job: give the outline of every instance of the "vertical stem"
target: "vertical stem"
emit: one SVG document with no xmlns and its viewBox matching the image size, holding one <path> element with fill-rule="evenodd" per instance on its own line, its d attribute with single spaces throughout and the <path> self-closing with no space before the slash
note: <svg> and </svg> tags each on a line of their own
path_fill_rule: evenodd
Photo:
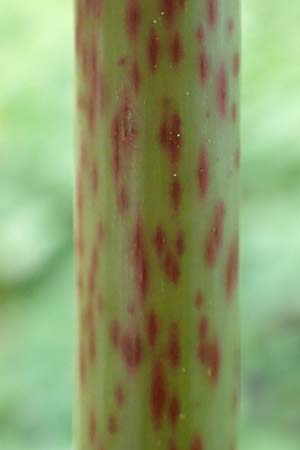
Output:
<svg viewBox="0 0 300 450">
<path fill-rule="evenodd" d="M 75 416 L 76 450 L 235 450 L 238 371 L 238 309 L 236 295 L 238 256 L 238 216 L 237 212 L 239 149 L 239 1 L 233 0 L 76 0 L 77 97 L 76 236 L 78 306 L 78 377 Z"/>
</svg>

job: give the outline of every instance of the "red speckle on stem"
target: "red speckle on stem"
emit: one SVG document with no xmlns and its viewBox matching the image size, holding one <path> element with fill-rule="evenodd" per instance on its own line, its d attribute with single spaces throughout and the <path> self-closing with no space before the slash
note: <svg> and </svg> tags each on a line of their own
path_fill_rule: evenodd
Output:
<svg viewBox="0 0 300 450">
<path fill-rule="evenodd" d="M 138 0 L 129 0 L 128 5 L 126 11 L 126 29 L 129 36 L 131 40 L 135 40 L 139 30 L 141 22 L 141 15 L 140 6 Z"/>
<path fill-rule="evenodd" d="M 142 348 L 142 344 L 140 335 L 136 332 L 132 331 L 131 332 L 127 332 L 122 336 L 121 343 L 121 348 L 124 361 L 130 370 L 136 370 L 140 365 L 142 361 L 142 355 L 143 357 Z"/>
<path fill-rule="evenodd" d="M 191 445 L 190 450 L 204 450 L 202 442 L 202 440 L 199 434 L 195 434 L 192 441 Z"/>
<path fill-rule="evenodd" d="M 136 306 L 137 306 L 135 302 L 136 301 L 133 301 L 129 302 L 127 309 L 129 315 L 134 316 L 136 312 Z"/>
<path fill-rule="evenodd" d="M 182 132 L 181 119 L 178 113 L 174 113 L 171 120 L 171 126 L 169 138 L 169 144 L 170 158 L 173 165 L 174 166 L 176 166 L 179 160 L 181 150 L 182 142 Z"/>
<path fill-rule="evenodd" d="M 179 33 L 176 33 L 171 44 L 170 50 L 171 58 L 173 65 L 177 66 L 180 62 L 182 59 L 184 54 L 183 51 L 183 47 L 182 40 Z"/>
<path fill-rule="evenodd" d="M 226 290 L 227 298 L 230 302 L 237 284 L 238 268 L 238 240 L 236 237 L 231 243 L 229 250 L 228 257 L 227 255 L 226 270 Z"/>
<path fill-rule="evenodd" d="M 207 11 L 208 21 L 211 27 L 214 29 L 217 23 L 219 10 L 218 12 L 219 5 L 218 4 L 218 0 L 207 0 Z"/>
<path fill-rule="evenodd" d="M 157 361 L 154 365 L 152 369 L 150 389 L 150 409 L 153 422 L 156 428 L 160 428 L 162 424 L 163 419 L 165 410 L 167 397 L 166 386 L 166 381 L 163 366 L 161 361 Z"/>
<path fill-rule="evenodd" d="M 77 300 L 80 300 L 82 296 L 83 288 L 83 274 L 78 268 L 76 271 L 76 286 L 77 296 Z M 80 258 L 80 254 L 81 253 L 77 252 L 77 258 Z"/>
<path fill-rule="evenodd" d="M 197 29 L 196 34 L 197 39 L 200 45 L 204 44 L 205 40 L 205 33 L 204 28 L 201 24 Z"/>
<path fill-rule="evenodd" d="M 117 421 L 115 415 L 110 415 L 108 419 L 108 430 L 111 435 L 115 435 L 117 432 L 118 427 L 117 426 Z"/>
<path fill-rule="evenodd" d="M 99 92 L 99 66 L 98 55 L 95 36 L 93 36 L 91 45 L 90 49 L 86 49 L 87 54 L 87 58 L 85 70 L 85 75 L 88 79 L 88 83 L 90 87 L 90 91 L 87 93 L 87 97 L 85 101 L 85 105 L 84 107 L 86 111 L 89 128 L 91 133 L 93 133 L 95 129 L 96 117 L 98 108 L 97 101 L 98 96 Z"/>
<path fill-rule="evenodd" d="M 174 395 L 171 399 L 169 407 L 169 419 L 172 426 L 175 427 L 177 424 L 179 418 L 180 412 L 180 406 L 179 401 L 176 395 Z"/>
<path fill-rule="evenodd" d="M 131 154 L 138 136 L 138 131 L 134 109 L 131 101 L 127 93 L 124 92 L 121 104 L 117 110 L 113 118 L 111 128 L 111 134 L 113 150 L 112 167 L 113 175 L 117 181 L 120 177 L 121 172 L 124 167 L 126 160 Z"/>
<path fill-rule="evenodd" d="M 176 215 L 179 211 L 181 202 L 182 193 L 182 190 L 180 182 L 178 179 L 174 179 L 171 184 L 170 189 L 170 194 L 171 204 L 172 208 Z"/>
<path fill-rule="evenodd" d="M 95 129 L 96 113 L 97 112 L 96 107 L 95 96 L 91 89 L 91 93 L 89 94 L 87 103 L 86 108 L 87 119 L 90 133 L 93 134 Z"/>
<path fill-rule="evenodd" d="M 208 79 L 209 73 L 209 58 L 207 53 L 205 50 L 201 50 L 200 54 L 199 55 L 199 63 L 198 61 L 199 72 L 200 82 L 203 87 L 206 83 Z"/>
<path fill-rule="evenodd" d="M 219 342 L 217 338 L 216 337 L 213 341 L 208 344 L 207 345 L 207 365 L 210 372 L 210 376 L 213 383 L 215 385 L 218 380 L 220 369 L 220 360 L 221 356 L 220 351 L 220 347 Z"/>
<path fill-rule="evenodd" d="M 170 328 L 169 337 L 169 347 L 168 354 L 171 365 L 175 368 L 179 367 L 181 354 L 180 347 L 179 328 L 177 323 L 172 323 Z"/>
<path fill-rule="evenodd" d="M 120 343 L 120 337 L 121 331 L 120 324 L 118 320 L 115 319 L 111 322 L 110 327 L 109 333 L 110 337 L 110 340 L 114 348 L 118 348 Z"/>
<path fill-rule="evenodd" d="M 163 16 L 169 26 L 173 21 L 176 13 L 176 0 L 161 0 L 161 11 L 163 14 Z"/>
<path fill-rule="evenodd" d="M 128 98 L 124 98 L 124 102 L 121 108 L 120 113 L 120 142 L 121 148 L 126 152 L 130 152 L 133 148 L 133 146 L 136 140 L 138 135 L 138 131 L 133 106 Z"/>
<path fill-rule="evenodd" d="M 180 273 L 179 266 L 176 260 L 169 251 L 165 256 L 164 263 L 164 271 L 166 276 L 172 283 L 177 284 L 179 280 L 180 276 Z"/>
<path fill-rule="evenodd" d="M 120 170 L 121 166 L 120 145 L 120 120 L 119 113 L 117 113 L 114 118 L 112 124 L 112 132 L 111 130 L 113 145 L 113 158 L 112 163 L 113 173 L 115 178 L 119 178 Z"/>
<path fill-rule="evenodd" d="M 240 57 L 238 52 L 235 52 L 233 58 L 232 67 L 233 75 L 234 77 L 238 77 L 240 70 Z"/>
<path fill-rule="evenodd" d="M 117 61 L 117 66 L 120 67 L 124 67 L 126 64 L 126 57 L 122 56 L 124 57 L 120 57 Z"/>
<path fill-rule="evenodd" d="M 148 40 L 148 59 L 150 71 L 151 72 L 153 73 L 157 68 L 158 63 L 159 51 L 158 37 L 156 32 L 153 26 L 150 30 L 150 32 Z"/>
<path fill-rule="evenodd" d="M 169 450 L 177 450 L 177 446 L 175 441 L 172 439 L 171 441 L 170 439 L 169 446 Z"/>
<path fill-rule="evenodd" d="M 197 308 L 197 309 L 201 309 L 204 303 L 204 295 L 202 291 L 198 291 L 196 294 L 195 299 L 195 304 Z"/>
<path fill-rule="evenodd" d="M 205 198 L 208 189 L 209 179 L 209 161 L 208 154 L 207 150 L 205 146 L 202 146 L 199 153 L 198 160 L 197 174 L 199 195 L 201 199 Z"/>
<path fill-rule="evenodd" d="M 124 402 L 124 393 L 122 388 L 121 385 L 117 385 L 115 389 L 115 400 L 118 406 L 123 406 Z"/>
<path fill-rule="evenodd" d="M 208 323 L 205 319 L 204 321 L 200 322 L 198 331 L 200 340 L 198 350 L 198 357 L 200 361 L 206 366 L 208 372 L 209 378 L 214 386 L 217 383 L 219 376 L 221 361 L 221 354 L 219 341 L 217 337 L 216 337 L 209 341 L 207 339 L 207 333 Z"/>
<path fill-rule="evenodd" d="M 182 125 L 180 116 L 176 111 L 167 119 L 165 116 L 160 126 L 159 133 L 159 141 L 162 148 L 166 151 L 172 165 L 172 169 L 176 170 L 180 158 L 182 145 Z"/>
<path fill-rule="evenodd" d="M 223 234 L 224 224 L 225 208 L 223 202 L 218 202 L 215 208 L 214 215 L 211 227 L 207 241 L 205 249 L 205 256 L 207 263 L 209 267 L 214 267 L 220 250 L 220 248 L 223 242 Z"/>
<path fill-rule="evenodd" d="M 217 92 L 218 108 L 220 116 L 223 120 L 226 116 L 228 107 L 228 80 L 226 67 L 224 61 L 220 66 L 218 74 L 217 85 Z"/>
<path fill-rule="evenodd" d="M 127 189 L 123 186 L 120 190 L 118 196 L 118 204 L 120 212 L 123 214 L 127 212 L 129 208 L 129 198 Z"/>
<path fill-rule="evenodd" d="M 157 314 L 153 311 L 151 311 L 148 317 L 147 322 L 147 329 L 148 341 L 151 348 L 153 348 L 155 345 L 157 340 L 158 334 L 158 321 Z"/>
<path fill-rule="evenodd" d="M 162 228 L 161 226 L 157 226 L 154 237 L 154 245 L 156 249 L 157 254 L 160 255 L 162 252 L 165 246 L 166 242 L 166 238 L 165 233 Z"/>
</svg>

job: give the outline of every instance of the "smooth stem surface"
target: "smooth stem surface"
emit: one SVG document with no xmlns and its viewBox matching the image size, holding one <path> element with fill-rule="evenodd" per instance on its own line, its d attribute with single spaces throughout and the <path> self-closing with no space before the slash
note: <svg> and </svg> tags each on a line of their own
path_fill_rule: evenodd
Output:
<svg viewBox="0 0 300 450">
<path fill-rule="evenodd" d="M 238 221 L 237 216 L 239 145 L 239 95 L 238 86 L 239 64 L 239 13 L 237 0 L 78 0 L 76 35 L 78 95 L 76 229 L 78 300 L 78 379 L 75 418 L 76 450 L 235 450 L 236 416 L 239 356 L 238 343 L 238 310 L 236 296 L 238 253 Z"/>
</svg>

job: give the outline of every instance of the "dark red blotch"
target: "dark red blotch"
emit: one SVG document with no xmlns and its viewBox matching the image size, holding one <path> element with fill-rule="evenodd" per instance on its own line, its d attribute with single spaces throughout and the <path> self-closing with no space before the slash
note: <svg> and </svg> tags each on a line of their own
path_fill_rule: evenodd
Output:
<svg viewBox="0 0 300 450">
<path fill-rule="evenodd" d="M 174 37 L 171 44 L 170 51 L 172 63 L 176 66 L 179 64 L 183 57 L 183 48 L 182 39 L 179 33 L 177 32 Z"/>
<path fill-rule="evenodd" d="M 224 224 L 225 208 L 223 202 L 218 202 L 215 208 L 213 219 L 208 237 L 206 244 L 205 251 L 205 256 L 207 263 L 209 267 L 214 267 L 220 250 L 220 248 L 223 242 Z"/>
<path fill-rule="evenodd" d="M 231 242 L 227 258 L 226 265 L 226 291 L 227 297 L 229 301 L 231 300 L 235 289 L 237 284 L 238 270 L 238 239 L 236 238 Z"/>
<path fill-rule="evenodd" d="M 164 231 L 160 225 L 158 225 L 155 232 L 154 237 L 154 245 L 156 249 L 158 255 L 160 255 L 162 252 L 166 244 L 166 236 Z"/>
<path fill-rule="evenodd" d="M 209 58 L 207 53 L 206 50 L 202 49 L 199 54 L 199 59 L 198 64 L 199 70 L 199 74 L 201 85 L 205 85 L 206 81 L 207 82 L 209 74 Z"/>
<path fill-rule="evenodd" d="M 182 123 L 181 118 L 178 112 L 175 112 L 168 117 L 170 118 L 164 117 L 160 127 L 159 134 L 159 141 L 161 145 L 167 153 L 173 168 L 176 169 L 180 158 L 182 145 Z"/>
<path fill-rule="evenodd" d="M 152 369 L 151 377 L 150 390 L 150 409 L 153 423 L 156 428 L 161 428 L 163 420 L 165 411 L 167 396 L 167 390 L 166 379 L 164 369 L 161 361 L 159 359 L 154 365 Z"/>
<path fill-rule="evenodd" d="M 139 30 L 141 22 L 141 15 L 140 6 L 138 0 L 129 0 L 128 5 L 126 11 L 126 26 L 127 32 L 130 38 L 130 39 L 135 40 Z"/>
<path fill-rule="evenodd" d="M 169 419 L 172 426 L 175 427 L 177 424 L 180 414 L 180 404 L 178 399 L 176 395 L 174 395 L 171 399 L 169 407 Z"/>
<path fill-rule="evenodd" d="M 121 339 L 121 348 L 123 359 L 128 368 L 129 369 L 134 370 L 138 368 L 141 364 L 143 355 L 141 338 L 138 332 L 133 331 L 129 331 L 124 333 Z"/>
<path fill-rule="evenodd" d="M 209 179 L 209 161 L 208 154 L 207 150 L 205 146 L 202 146 L 199 153 L 198 160 L 197 170 L 198 186 L 199 195 L 201 199 L 205 198 L 208 189 Z"/>
<path fill-rule="evenodd" d="M 218 12 L 219 14 L 218 8 L 219 10 L 218 0 L 207 0 L 207 9 L 208 21 L 210 25 L 210 26 L 214 28 L 216 26 L 218 18 Z"/>
<path fill-rule="evenodd" d="M 171 282 L 175 284 L 179 281 L 180 275 L 180 270 L 179 265 L 175 257 L 169 252 L 167 252 L 167 253 L 164 260 L 164 271 L 166 276 Z"/>
<path fill-rule="evenodd" d="M 194 435 L 191 445 L 190 450 L 204 450 L 203 443 L 202 445 L 202 440 L 199 434 L 198 433 Z"/>
<path fill-rule="evenodd" d="M 138 135 L 138 130 L 133 105 L 126 91 L 123 95 L 122 101 L 113 118 L 111 128 L 111 133 L 113 148 L 113 153 L 112 164 L 113 174 L 116 180 L 120 179 L 121 172 L 125 165 L 126 160 L 130 156 Z"/>
<path fill-rule="evenodd" d="M 180 208 L 182 195 L 182 189 L 180 181 L 176 178 L 172 180 L 170 187 L 170 193 L 171 205 L 174 212 L 176 214 L 178 213 Z"/>
<path fill-rule="evenodd" d="M 158 37 L 156 32 L 153 26 L 150 30 L 148 41 L 148 59 L 150 71 L 151 72 L 153 73 L 157 68 L 159 55 L 159 48 Z"/>
<path fill-rule="evenodd" d="M 225 118 L 227 114 L 228 106 L 228 79 L 226 66 L 224 62 L 220 65 L 220 66 L 218 74 L 217 85 L 217 91 L 218 107 L 221 118 Z"/>
</svg>

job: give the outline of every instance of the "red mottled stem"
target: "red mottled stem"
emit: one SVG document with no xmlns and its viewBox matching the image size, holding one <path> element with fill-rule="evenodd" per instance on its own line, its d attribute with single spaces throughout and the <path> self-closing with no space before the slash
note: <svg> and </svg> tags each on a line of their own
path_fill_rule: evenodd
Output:
<svg viewBox="0 0 300 450">
<path fill-rule="evenodd" d="M 238 226 L 237 211 L 239 156 L 239 76 L 240 64 L 238 0 L 76 0 L 77 121 L 76 190 L 76 218 L 75 233 L 78 306 L 77 356 L 78 366 L 75 413 L 75 432 L 76 450 L 236 450 L 236 429 L 239 359 L 237 287 L 238 263 Z"/>
</svg>

